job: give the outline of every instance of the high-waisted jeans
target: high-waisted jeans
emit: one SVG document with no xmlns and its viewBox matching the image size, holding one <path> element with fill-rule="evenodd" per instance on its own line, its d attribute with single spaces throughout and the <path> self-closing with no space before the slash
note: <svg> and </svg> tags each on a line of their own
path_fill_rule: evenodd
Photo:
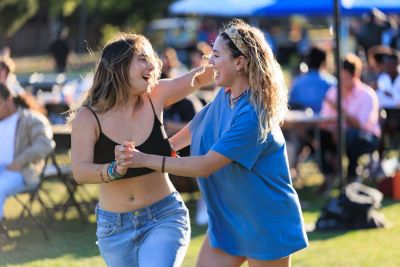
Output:
<svg viewBox="0 0 400 267">
<path fill-rule="evenodd" d="M 106 211 L 96 207 L 97 229 L 96 234 L 101 255 L 109 267 L 159 267 L 180 266 L 186 253 L 190 240 L 190 224 L 188 211 L 180 195 L 176 191 L 163 199 L 147 207 L 130 212 L 119 213 Z"/>
</svg>

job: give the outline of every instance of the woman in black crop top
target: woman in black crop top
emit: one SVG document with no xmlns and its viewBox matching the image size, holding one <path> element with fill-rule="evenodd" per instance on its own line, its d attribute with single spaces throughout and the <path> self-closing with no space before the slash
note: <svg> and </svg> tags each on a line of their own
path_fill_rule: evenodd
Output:
<svg viewBox="0 0 400 267">
<path fill-rule="evenodd" d="M 163 80 L 158 80 L 160 73 L 161 63 L 147 39 L 141 35 L 120 33 L 104 47 L 95 72 L 93 84 L 81 105 L 73 111 L 70 120 L 72 124 L 72 166 L 74 177 L 78 183 L 100 183 L 99 202 L 96 210 L 98 243 L 101 254 L 108 266 L 180 266 L 190 239 L 190 228 L 187 209 L 166 174 L 145 168 L 135 168 L 123 169 L 115 163 L 114 147 L 126 139 L 135 142 L 139 148 L 147 153 L 170 156 L 172 151 L 162 124 L 162 112 L 164 107 L 173 104 L 200 87 L 211 83 L 214 77 L 212 67 L 201 67 L 178 78 Z"/>
</svg>

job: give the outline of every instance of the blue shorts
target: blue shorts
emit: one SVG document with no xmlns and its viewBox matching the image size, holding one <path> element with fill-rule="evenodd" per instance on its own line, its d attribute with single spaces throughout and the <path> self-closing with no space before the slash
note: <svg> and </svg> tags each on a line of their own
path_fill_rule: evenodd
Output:
<svg viewBox="0 0 400 267">
<path fill-rule="evenodd" d="M 98 245 L 101 255 L 109 267 L 131 267 L 143 266 L 147 267 L 170 266 L 180 266 L 186 253 L 190 240 L 190 223 L 188 211 L 180 195 L 176 191 L 163 199 L 147 207 L 135 211 L 120 213 L 105 211 L 96 206 L 97 229 L 96 233 L 98 241 Z"/>
</svg>

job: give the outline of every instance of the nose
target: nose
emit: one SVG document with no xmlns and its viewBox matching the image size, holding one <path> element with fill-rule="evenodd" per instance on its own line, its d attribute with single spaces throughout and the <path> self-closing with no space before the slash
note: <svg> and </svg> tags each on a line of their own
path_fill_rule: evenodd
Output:
<svg viewBox="0 0 400 267">
<path fill-rule="evenodd" d="M 214 65 L 214 55 L 210 55 L 212 56 L 209 58 L 209 64 Z"/>
<path fill-rule="evenodd" d="M 151 61 L 147 61 L 147 68 L 150 70 L 154 70 L 154 65 Z"/>
</svg>

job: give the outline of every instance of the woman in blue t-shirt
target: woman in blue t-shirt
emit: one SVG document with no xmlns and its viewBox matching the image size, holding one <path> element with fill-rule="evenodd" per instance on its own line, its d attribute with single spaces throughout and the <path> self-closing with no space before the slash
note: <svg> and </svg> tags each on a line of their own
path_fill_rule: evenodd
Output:
<svg viewBox="0 0 400 267">
<path fill-rule="evenodd" d="M 161 171 L 184 176 L 198 177 L 198 182 L 207 207 L 209 218 L 208 233 L 199 255 L 197 266 L 239 266 L 247 260 L 250 266 L 290 266 L 290 255 L 307 246 L 307 239 L 304 229 L 298 197 L 292 185 L 289 170 L 284 137 L 279 126 L 287 109 L 287 91 L 284 85 L 282 73 L 261 31 L 239 20 L 233 20 L 219 35 L 214 44 L 213 54 L 209 62 L 213 65 L 216 75 L 216 84 L 222 87 L 212 103 L 208 105 L 181 131 L 169 140 L 176 150 L 191 143 L 192 157 L 176 158 L 146 154 L 134 149 L 135 145 L 130 141 L 116 147 L 117 164 L 123 167 L 146 167 Z"/>
</svg>

